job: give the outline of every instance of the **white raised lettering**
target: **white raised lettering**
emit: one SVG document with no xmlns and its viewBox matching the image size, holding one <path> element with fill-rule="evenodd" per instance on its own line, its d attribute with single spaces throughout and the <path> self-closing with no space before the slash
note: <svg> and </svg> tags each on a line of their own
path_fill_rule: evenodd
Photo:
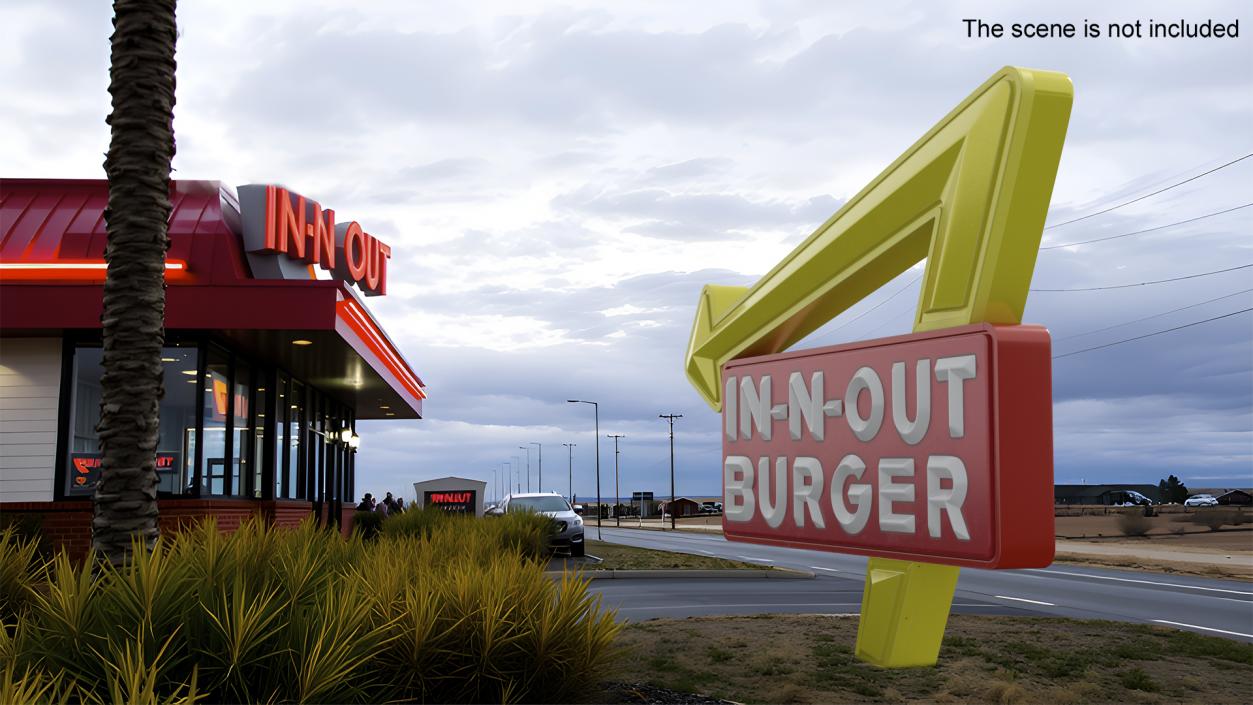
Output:
<svg viewBox="0 0 1253 705">
<path fill-rule="evenodd" d="M 771 440 L 771 430 L 770 409 L 772 396 L 771 379 L 770 375 L 763 375 L 757 387 L 749 376 L 744 378 L 740 381 L 740 432 L 746 440 L 751 439 L 753 426 L 757 428 L 762 439 L 767 441 Z"/>
<path fill-rule="evenodd" d="M 884 413 L 884 394 L 881 380 L 872 368 L 863 366 L 856 371 L 847 388 L 843 406 L 850 428 L 860 441 L 870 441 L 876 436 L 882 424 Z M 869 392 L 871 403 L 869 417 L 862 419 L 857 403 L 860 394 L 863 390 Z"/>
<path fill-rule="evenodd" d="M 962 509 L 968 486 L 967 475 L 963 462 L 955 456 L 930 456 L 927 463 L 927 493 L 928 513 L 927 518 L 929 535 L 933 538 L 940 538 L 942 534 L 942 513 L 947 514 L 955 536 L 958 540 L 967 541 L 971 539 L 963 516 Z M 952 486 L 949 490 L 941 488 L 941 482 L 945 479 L 951 480 Z"/>
<path fill-rule="evenodd" d="M 910 458 L 882 458 L 878 467 L 878 505 L 879 527 L 881 531 L 897 533 L 915 533 L 915 516 L 896 513 L 893 506 L 895 502 L 912 502 L 915 497 L 915 488 L 913 482 L 907 484 L 894 482 L 898 478 L 908 477 L 912 480 L 914 473 L 914 460 Z"/>
<path fill-rule="evenodd" d="M 791 440 L 800 440 L 802 435 L 801 425 L 802 419 L 812 438 L 818 441 L 823 441 L 825 433 L 825 418 L 823 414 L 824 398 L 823 388 L 824 372 L 819 371 L 812 373 L 809 390 L 806 388 L 803 377 L 800 372 L 792 372 L 789 377 L 788 423 Z"/>
<path fill-rule="evenodd" d="M 754 479 L 754 470 L 749 458 L 742 456 L 727 456 L 724 461 L 724 495 L 725 499 L 724 516 L 730 522 L 750 522 L 755 514 Z"/>
<path fill-rule="evenodd" d="M 906 366 L 904 362 L 894 362 L 892 368 L 892 415 L 894 424 L 901 438 L 909 445 L 916 445 L 924 438 L 929 428 L 930 412 L 930 360 L 925 358 L 916 362 L 915 373 L 916 403 L 915 417 L 912 421 L 907 418 L 907 401 L 905 371 Z"/>
<path fill-rule="evenodd" d="M 830 501 L 834 515 L 843 530 L 850 535 L 855 535 L 861 532 L 868 522 L 871 509 L 871 486 L 863 483 L 849 483 L 846 493 L 843 486 L 850 480 L 860 480 L 866 468 L 864 463 L 856 454 L 848 454 L 841 459 L 834 474 L 830 490 Z M 850 512 L 845 503 L 845 496 L 856 509 Z"/>
<path fill-rule="evenodd" d="M 825 529 L 825 521 L 818 503 L 823 491 L 823 476 L 821 464 L 817 458 L 803 456 L 796 458 L 793 464 L 792 480 L 793 488 L 793 513 L 796 526 L 802 529 L 805 525 L 805 513 L 807 510 L 816 528 Z"/>
<path fill-rule="evenodd" d="M 963 355 L 937 359 L 935 366 L 935 374 L 937 381 L 948 384 L 948 400 L 949 434 L 951 438 L 964 438 L 964 381 L 976 378 L 976 359 L 974 355 Z"/>
<path fill-rule="evenodd" d="M 786 493 L 787 475 L 787 460 L 784 456 L 777 458 L 773 475 L 774 487 L 773 493 L 774 497 L 773 504 L 770 497 L 771 475 L 769 471 L 769 460 L 766 456 L 758 459 L 758 505 L 763 518 L 769 527 L 776 528 L 781 525 L 786 513 L 787 503 Z"/>
<path fill-rule="evenodd" d="M 724 398 L 724 426 L 727 439 L 733 441 L 737 440 L 737 416 L 736 411 L 737 407 L 736 403 L 738 398 L 737 379 L 735 376 L 730 376 L 726 379 Z"/>
</svg>

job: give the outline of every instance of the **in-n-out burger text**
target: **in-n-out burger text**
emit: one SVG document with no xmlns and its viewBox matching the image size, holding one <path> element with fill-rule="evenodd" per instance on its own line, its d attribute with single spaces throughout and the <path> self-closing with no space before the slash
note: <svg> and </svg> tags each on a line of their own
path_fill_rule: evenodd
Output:
<svg viewBox="0 0 1253 705">
<path fill-rule="evenodd" d="M 756 463 L 742 455 L 728 455 L 724 462 L 724 517 L 731 522 L 748 522 L 759 512 L 769 527 L 778 528 L 788 514 L 799 529 L 809 521 L 820 530 L 826 528 L 829 515 L 843 532 L 855 536 L 867 526 L 873 505 L 878 504 L 878 526 L 881 531 L 912 534 L 917 531 L 916 515 L 897 512 L 897 504 L 914 502 L 918 494 L 925 496 L 926 530 L 931 537 L 940 539 L 945 518 L 957 540 L 968 541 L 971 537 L 961 510 L 967 494 L 967 472 L 962 458 L 952 455 L 932 455 L 918 460 L 925 473 L 923 493 L 918 493 L 918 469 L 913 456 L 878 458 L 876 462 L 877 492 L 864 479 L 868 464 L 856 453 L 847 453 L 837 462 L 828 490 L 821 461 L 813 456 L 773 457 L 758 457 Z M 948 438 L 961 440 L 965 435 L 965 382 L 977 378 L 976 356 L 969 354 L 932 360 L 926 358 L 915 361 L 913 419 L 907 413 L 906 362 L 892 362 L 888 395 L 879 374 L 870 366 L 860 366 L 847 383 L 843 399 L 825 399 L 825 373 L 814 371 L 807 380 L 799 371 L 788 374 L 788 403 L 771 405 L 773 380 L 768 373 L 757 378 L 729 376 L 726 381 L 725 432 L 728 440 L 751 439 L 755 428 L 765 442 L 772 439 L 774 422 L 786 420 L 790 439 L 798 442 L 806 432 L 814 441 L 824 441 L 828 421 L 843 418 L 853 436 L 861 442 L 872 442 L 883 430 L 886 406 L 892 410 L 892 427 L 902 443 L 917 446 L 930 430 L 932 377 L 947 388 Z M 858 402 L 863 395 L 868 398 L 868 412 L 862 416 Z"/>
<path fill-rule="evenodd" d="M 988 567 L 1046 564 L 1051 557 L 1051 450 L 1047 332 L 1039 328 L 978 326 L 875 342 L 732 361 L 723 369 L 724 530 L 729 538 Z M 1007 554 L 1003 535 L 1014 538 Z M 1001 467 L 1013 467 L 1013 475 L 1001 474 Z"/>
</svg>

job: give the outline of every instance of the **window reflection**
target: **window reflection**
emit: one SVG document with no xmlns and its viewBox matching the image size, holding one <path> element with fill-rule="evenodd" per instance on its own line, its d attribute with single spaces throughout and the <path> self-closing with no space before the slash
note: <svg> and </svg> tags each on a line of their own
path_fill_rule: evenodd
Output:
<svg viewBox="0 0 1253 705">
<path fill-rule="evenodd" d="M 227 476 L 226 447 L 227 417 L 230 401 L 229 366 L 224 354 L 216 350 L 211 350 L 205 367 L 203 399 L 201 404 L 203 416 L 203 437 L 199 442 L 201 457 L 201 494 L 220 495 L 225 493 Z"/>
<path fill-rule="evenodd" d="M 179 494 L 190 491 L 194 467 L 195 449 L 193 444 L 196 419 L 195 403 L 198 355 L 195 346 L 172 345 L 162 349 L 163 378 L 165 393 L 159 405 L 159 434 L 156 459 L 158 490 L 164 493 Z M 91 496 L 98 478 L 101 453 L 97 428 L 100 417 L 102 360 L 103 348 L 83 346 L 75 351 L 73 366 L 74 381 L 71 432 L 65 493 L 72 496 Z"/>
</svg>

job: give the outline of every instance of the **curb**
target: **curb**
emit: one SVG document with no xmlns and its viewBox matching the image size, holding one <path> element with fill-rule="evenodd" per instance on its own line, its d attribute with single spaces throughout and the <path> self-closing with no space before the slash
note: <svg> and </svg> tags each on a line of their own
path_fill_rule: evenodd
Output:
<svg viewBox="0 0 1253 705">
<path fill-rule="evenodd" d="M 814 579 L 815 573 L 808 571 L 776 567 L 762 570 L 747 569 L 701 570 L 668 569 L 656 570 L 623 569 L 589 570 L 578 572 L 582 577 L 592 580 L 603 579 Z M 556 578 L 563 576 L 563 571 L 546 571 L 545 575 Z"/>
</svg>

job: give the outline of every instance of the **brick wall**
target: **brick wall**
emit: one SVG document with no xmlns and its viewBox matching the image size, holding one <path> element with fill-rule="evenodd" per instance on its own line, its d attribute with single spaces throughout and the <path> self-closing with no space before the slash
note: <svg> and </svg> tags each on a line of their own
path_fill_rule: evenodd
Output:
<svg viewBox="0 0 1253 705">
<path fill-rule="evenodd" d="M 171 534 L 194 524 L 205 517 L 213 516 L 220 531 L 227 533 L 235 531 L 246 518 L 257 515 L 276 526 L 295 527 L 313 512 L 309 502 L 291 500 L 261 501 L 241 499 L 163 499 L 159 501 L 160 525 L 162 532 Z M 37 529 L 47 548 L 54 550 L 64 547 L 72 559 L 78 560 L 87 557 L 91 544 L 92 503 L 87 500 L 68 500 L 53 502 L 0 502 L 0 517 L 7 522 L 30 517 L 38 522 Z M 345 508 L 345 524 L 351 524 L 351 509 Z"/>
</svg>

